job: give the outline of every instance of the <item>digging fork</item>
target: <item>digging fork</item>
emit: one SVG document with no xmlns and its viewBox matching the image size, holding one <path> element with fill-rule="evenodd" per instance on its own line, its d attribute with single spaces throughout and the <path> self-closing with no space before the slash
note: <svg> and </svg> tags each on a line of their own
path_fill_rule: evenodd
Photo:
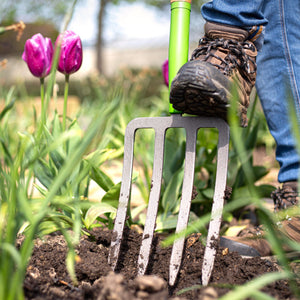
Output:
<svg viewBox="0 0 300 300">
<path fill-rule="evenodd" d="M 206 286 L 210 278 L 214 263 L 216 252 L 215 242 L 218 241 L 222 214 L 227 175 L 229 139 L 229 125 L 223 120 L 218 118 L 196 117 L 183 117 L 179 111 L 174 110 L 171 104 L 169 110 L 171 117 L 160 117 L 138 118 L 131 121 L 126 127 L 124 143 L 124 158 L 122 180 L 118 208 L 115 221 L 109 256 L 109 264 L 115 269 L 119 260 L 120 249 L 126 218 L 131 189 L 135 134 L 138 129 L 152 128 L 155 132 L 153 172 L 146 219 L 138 261 L 138 275 L 144 275 L 147 269 L 155 227 L 161 188 L 163 168 L 165 137 L 168 128 L 184 128 L 186 132 L 186 143 L 184 173 L 181 202 L 178 217 L 176 232 L 182 232 L 187 228 L 191 204 L 193 186 L 196 151 L 197 133 L 200 128 L 217 128 L 219 132 L 216 179 L 212 210 L 202 268 L 202 284 Z M 169 82 L 171 83 L 180 67 L 188 60 L 189 34 L 189 27 L 191 4 L 191 0 L 171 0 L 171 15 L 169 57 Z M 174 241 L 170 262 L 169 283 L 172 287 L 175 284 L 182 260 L 185 238 L 181 237 Z"/>
</svg>

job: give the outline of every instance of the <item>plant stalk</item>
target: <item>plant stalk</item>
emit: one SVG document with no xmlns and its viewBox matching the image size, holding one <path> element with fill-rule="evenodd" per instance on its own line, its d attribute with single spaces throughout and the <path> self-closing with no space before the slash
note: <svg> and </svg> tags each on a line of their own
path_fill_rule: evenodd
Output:
<svg viewBox="0 0 300 300">
<path fill-rule="evenodd" d="M 66 74 L 65 77 L 65 81 L 64 98 L 63 115 L 63 117 L 62 128 L 64 132 L 66 129 L 66 122 L 67 106 L 68 95 L 69 87 L 69 74 Z"/>
<path fill-rule="evenodd" d="M 45 89 L 44 78 L 40 78 L 40 88 L 41 104 L 41 111 L 42 125 L 45 125 L 46 116 L 45 107 Z"/>
</svg>

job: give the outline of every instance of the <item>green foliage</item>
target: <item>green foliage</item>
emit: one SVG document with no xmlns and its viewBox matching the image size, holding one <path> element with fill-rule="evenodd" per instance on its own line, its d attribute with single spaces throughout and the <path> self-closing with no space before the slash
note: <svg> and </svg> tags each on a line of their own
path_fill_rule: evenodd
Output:
<svg viewBox="0 0 300 300">
<path fill-rule="evenodd" d="M 62 131 L 62 125 L 56 112 L 52 121 L 44 127 L 42 133 L 35 131 L 32 135 L 28 132 L 18 133 L 18 139 L 11 143 L 11 137 L 6 130 L 9 126 L 9 114 L 13 109 L 12 93 L 8 93 L 6 104 L 1 114 L 1 159 L 0 174 L 2 179 L 0 199 L 1 231 L 0 238 L 1 246 L 0 253 L 1 279 L 3 283 L 0 293 L 1 298 L 10 299 L 7 295 L 15 293 L 21 297 L 22 293 L 22 285 L 19 280 L 22 280 L 32 248 L 32 241 L 36 235 L 45 234 L 58 230 L 63 232 L 69 245 L 68 265 L 71 276 L 76 280 L 70 261 L 75 247 L 79 240 L 79 236 L 82 226 L 91 229 L 95 220 L 99 217 L 104 224 L 112 226 L 112 214 L 116 210 L 119 188 L 105 173 L 100 170 L 101 164 L 115 156 L 114 151 L 100 148 L 90 153 L 86 152 L 99 129 L 105 126 L 105 119 L 115 108 L 111 106 L 94 117 L 84 133 L 80 128 L 76 119 L 72 121 L 65 132 Z M 88 200 L 88 188 L 91 177 L 107 193 L 103 203 L 96 204 Z M 26 237 L 19 252 L 13 247 L 19 233 L 25 230 Z M 32 180 L 40 194 L 37 198 L 32 196 L 31 185 Z M 73 230 L 73 236 L 65 230 L 69 228 Z"/>
</svg>

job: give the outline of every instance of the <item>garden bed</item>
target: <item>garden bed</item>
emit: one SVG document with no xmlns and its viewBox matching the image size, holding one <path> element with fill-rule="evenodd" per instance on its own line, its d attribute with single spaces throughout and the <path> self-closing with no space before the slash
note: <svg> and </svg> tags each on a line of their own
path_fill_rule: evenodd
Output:
<svg viewBox="0 0 300 300">
<path fill-rule="evenodd" d="M 79 282 L 78 286 L 74 286 L 68 275 L 65 265 L 67 245 L 62 235 L 58 234 L 46 236 L 44 240 L 36 240 L 33 254 L 29 263 L 24 284 L 24 288 L 26 299 L 115 299 L 125 300 L 130 299 L 176 299 L 203 299 L 205 293 L 210 293 L 213 297 L 208 299 L 217 299 L 231 290 L 235 285 L 242 285 L 263 274 L 279 270 L 277 266 L 272 260 L 257 258 L 243 258 L 235 253 L 228 253 L 222 249 L 218 249 L 216 260 L 209 287 L 205 288 L 200 286 L 201 270 L 204 248 L 199 239 L 200 235 L 192 235 L 187 239 L 182 266 L 177 283 L 172 289 L 167 284 L 171 247 L 164 248 L 160 247 L 161 236 L 155 236 L 148 272 L 155 276 L 145 276 L 136 278 L 136 265 L 141 239 L 141 235 L 132 230 L 126 230 L 125 242 L 122 246 L 121 260 L 118 266 L 117 273 L 113 273 L 107 262 L 108 253 L 111 237 L 111 231 L 104 229 L 97 229 L 92 232 L 92 237 L 83 236 L 76 251 L 76 275 Z M 293 299 L 289 286 L 285 280 L 279 280 L 263 288 L 263 291 L 277 299 Z M 194 287 L 194 288 L 182 293 L 183 289 Z"/>
</svg>

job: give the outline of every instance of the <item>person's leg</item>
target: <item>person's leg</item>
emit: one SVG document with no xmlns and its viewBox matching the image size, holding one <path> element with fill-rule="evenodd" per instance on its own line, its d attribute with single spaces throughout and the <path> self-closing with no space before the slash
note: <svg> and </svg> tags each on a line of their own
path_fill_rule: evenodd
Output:
<svg viewBox="0 0 300 300">
<path fill-rule="evenodd" d="M 219 26 L 214 35 L 208 34 L 210 40 L 216 38 L 235 39 L 232 28 L 245 29 L 249 31 L 251 27 L 258 26 L 258 29 L 270 22 L 266 27 L 266 33 L 264 49 L 258 52 L 258 74 L 256 86 L 260 97 L 271 133 L 274 137 L 277 144 L 276 157 L 281 167 L 278 178 L 279 182 L 293 181 L 298 179 L 299 165 L 299 159 L 295 147 L 295 141 L 290 131 L 289 118 L 287 110 L 287 102 L 286 89 L 288 84 L 293 95 L 296 106 L 299 110 L 300 55 L 298 22 L 300 2 L 277 0 L 271 1 L 257 0 L 241 1 L 215 0 L 202 5 L 202 14 L 207 23 L 217 24 L 224 28 L 223 33 Z M 226 100 L 229 104 L 230 93 L 226 82 L 221 80 L 219 74 L 203 63 L 191 61 L 179 73 L 181 78 L 177 77 L 171 91 L 170 99 L 174 107 L 181 111 L 193 114 L 219 116 L 225 118 L 226 114 Z M 228 50 L 221 46 L 217 48 L 214 44 L 201 39 L 198 47 L 202 49 L 199 56 L 193 56 L 192 60 L 198 60 L 212 63 L 223 73 L 224 62 L 212 56 L 216 54 L 224 60 L 224 53 Z M 242 81 L 241 101 L 240 106 L 242 110 L 241 115 L 246 111 L 249 99 L 249 92 L 255 79 L 252 73 L 246 85 Z M 218 79 L 213 82 L 209 81 L 209 76 L 214 76 Z M 246 78 L 248 74 L 244 73 L 241 78 Z M 259 45 L 258 40 L 254 41 L 255 46 Z M 233 66 L 233 68 L 240 70 L 240 66 Z M 246 37 L 251 39 L 252 32 Z M 208 75 L 202 70 L 209 70 Z M 225 24 L 230 25 L 227 29 Z M 254 51 L 252 58 L 255 59 Z"/>
<path fill-rule="evenodd" d="M 267 25 L 267 20 L 263 14 L 262 9 L 264 0 L 253 0 L 243 1 L 237 0 L 233 1 L 223 0 L 214 0 L 203 5 L 201 9 L 202 15 L 206 21 L 213 22 L 230 25 L 240 27 L 249 27 L 263 25 Z"/>
<path fill-rule="evenodd" d="M 278 0 L 274 0 L 271 5 L 267 0 L 260 8 L 263 15 L 268 21 L 264 34 L 264 43 L 257 57 L 257 70 L 256 85 L 270 131 L 276 142 L 276 157 L 280 165 L 278 177 L 278 181 L 283 183 L 282 188 L 278 188 L 271 195 L 274 201 L 276 211 L 287 208 L 299 203 L 298 183 L 297 182 L 299 175 L 299 155 L 296 149 L 296 141 L 291 130 L 290 119 L 288 109 L 289 96 L 295 106 L 299 122 L 300 122 L 300 33 L 299 28 L 300 2 Z M 259 229 L 253 232 L 243 232 L 241 236 L 229 238 L 221 237 L 221 246 L 228 247 L 230 251 L 236 251 L 242 254 L 255 255 L 270 255 L 273 251 L 262 233 Z M 278 229 L 283 231 L 287 237 L 295 241 L 300 241 L 300 218 L 295 216 L 284 219 Z M 238 26 L 239 22 L 235 19 L 229 24 Z M 226 17 L 224 21 L 219 17 L 218 22 L 226 22 Z M 212 18 L 217 17 L 217 14 L 211 14 Z M 207 10 L 203 10 L 204 14 Z"/>
<path fill-rule="evenodd" d="M 199 46 L 194 52 L 191 60 L 182 67 L 172 82 L 170 94 L 170 100 L 174 107 L 184 112 L 202 115 L 226 117 L 227 109 L 232 99 L 228 82 L 238 82 L 240 116 L 242 120 L 241 125 L 246 125 L 245 114 L 247 110 L 249 95 L 256 77 L 256 52 L 251 43 L 253 27 L 258 27 L 259 31 L 253 33 L 260 33 L 261 27 L 266 25 L 267 30 L 265 44 L 259 54 L 257 87 L 271 132 L 276 140 L 277 144 L 276 156 L 281 166 L 279 174 L 279 181 L 284 183 L 282 189 L 278 189 L 274 195 L 275 209 L 281 209 L 299 202 L 297 183 L 299 168 L 299 158 L 295 149 L 295 142 L 291 134 L 287 109 L 286 87 L 288 86 L 293 95 L 297 111 L 299 116 L 299 92 L 300 60 L 298 43 L 300 33 L 297 22 L 300 10 L 298 2 L 280 0 L 268 1 L 263 5 L 265 1 L 240 1 L 216 0 L 204 5 L 202 12 L 207 22 L 205 28 L 205 36 L 199 41 Z M 241 245 L 247 252 L 251 246 L 262 255 L 272 251 L 259 231 L 254 244 L 252 232 L 250 236 L 236 237 L 234 244 L 227 238 L 222 238 L 220 242 L 232 251 L 239 251 Z M 300 241 L 300 217 L 293 217 L 282 221 L 281 229 L 293 240 Z M 269 16 L 270 23 L 266 24 Z M 252 5 L 257 5 L 256 9 Z"/>
<path fill-rule="evenodd" d="M 277 144 L 276 157 L 280 165 L 280 169 L 278 177 L 279 182 L 294 181 L 298 179 L 299 173 L 299 156 L 296 150 L 296 142 L 291 131 L 290 120 L 288 110 L 288 97 L 292 96 L 294 101 L 298 116 L 300 116 L 300 46 L 300 34 L 299 25 L 300 5 L 300 1 L 294 1 L 274 0 L 271 5 L 267 0 L 263 11 L 269 23 L 265 30 L 264 43 L 262 50 L 258 53 L 257 62 L 257 76 L 256 85 L 258 94 L 261 101 L 269 128 Z"/>
</svg>

